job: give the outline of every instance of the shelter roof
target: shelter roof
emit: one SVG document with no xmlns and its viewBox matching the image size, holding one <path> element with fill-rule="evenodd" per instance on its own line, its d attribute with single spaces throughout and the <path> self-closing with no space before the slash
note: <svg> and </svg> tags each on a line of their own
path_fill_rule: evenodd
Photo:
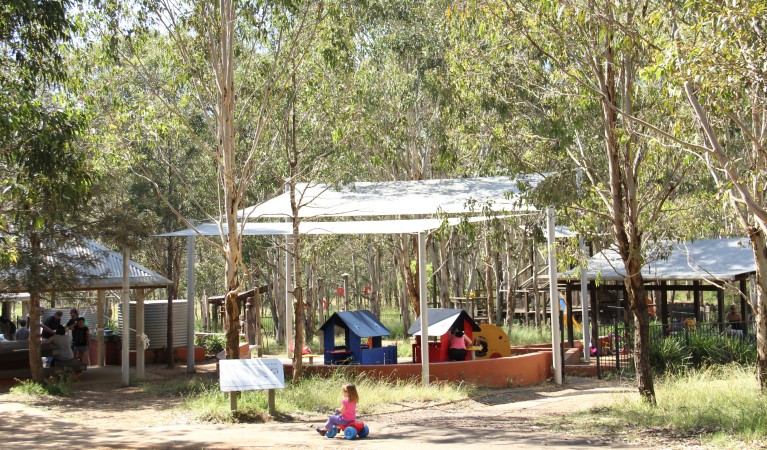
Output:
<svg viewBox="0 0 767 450">
<path fill-rule="evenodd" d="M 330 217 L 424 215 L 480 213 L 488 210 L 497 212 L 506 211 L 535 210 L 523 201 L 522 194 L 525 190 L 534 188 L 545 178 L 540 175 L 522 175 L 514 179 L 505 176 L 474 178 L 418 180 L 379 182 L 357 182 L 350 185 L 338 187 L 320 183 L 304 183 L 297 186 L 297 198 L 299 202 L 299 218 Z M 251 220 L 262 218 L 283 218 L 292 217 L 289 194 L 285 193 L 262 203 L 239 211 L 239 217 Z"/>
<path fill-rule="evenodd" d="M 642 271 L 643 278 L 648 281 L 701 280 L 731 281 L 755 272 L 756 268 L 751 243 L 747 238 L 728 238 L 678 242 L 666 241 L 654 243 Z M 616 249 L 612 248 L 603 251 L 590 258 L 586 275 L 588 280 L 601 279 L 609 281 L 623 280 L 625 276 L 625 267 Z M 569 280 L 578 279 L 574 270 L 560 274 L 559 280 Z"/>
<path fill-rule="evenodd" d="M 439 228 L 444 224 L 454 226 L 460 223 L 461 219 L 457 218 L 451 218 L 446 220 L 434 219 L 373 220 L 367 221 L 349 221 L 299 222 L 299 233 L 303 235 L 356 234 L 386 234 L 415 233 Z M 238 224 L 241 235 L 292 235 L 292 223 L 286 222 L 257 223 L 248 222 Z M 193 228 L 160 234 L 157 236 L 194 236 L 199 234 L 205 236 L 216 236 L 227 232 L 228 225 L 210 222 L 197 225 Z M 471 222 L 487 221 L 489 217 L 474 217 L 467 220 Z"/>
<path fill-rule="evenodd" d="M 81 245 L 63 249 L 62 252 L 77 260 L 88 261 L 90 264 L 79 264 L 78 270 L 81 274 L 76 283 L 68 288 L 75 291 L 84 290 L 113 289 L 121 289 L 123 281 L 123 255 L 110 250 L 94 241 L 85 239 Z M 165 287 L 171 284 L 170 280 L 156 273 L 133 261 L 129 261 L 130 288 L 152 288 Z M 3 286 L 3 292 L 13 293 L 26 291 L 25 287 Z"/>
<path fill-rule="evenodd" d="M 357 311 L 344 311 L 334 313 L 318 330 L 324 330 L 328 327 L 337 325 L 349 330 L 359 337 L 377 337 L 390 335 L 389 331 L 378 319 L 373 313 L 367 310 L 359 310 Z"/>
<path fill-rule="evenodd" d="M 441 336 L 449 332 L 459 319 L 467 320 L 471 325 L 473 331 L 481 331 L 480 326 L 462 309 L 427 308 L 427 317 L 428 327 L 427 332 L 428 336 Z M 419 320 L 416 320 L 414 324 L 408 329 L 408 334 L 413 335 L 421 335 L 421 325 Z"/>
</svg>

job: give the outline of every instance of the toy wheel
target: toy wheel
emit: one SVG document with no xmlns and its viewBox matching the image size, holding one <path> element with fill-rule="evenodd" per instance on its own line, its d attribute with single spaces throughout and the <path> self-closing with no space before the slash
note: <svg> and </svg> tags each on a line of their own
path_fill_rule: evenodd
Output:
<svg viewBox="0 0 767 450">
<path fill-rule="evenodd" d="M 338 432 L 338 428 L 334 426 L 331 429 L 326 432 L 325 436 L 328 438 L 334 438 Z"/>
<path fill-rule="evenodd" d="M 362 429 L 360 430 L 358 434 L 360 438 L 364 438 L 368 436 L 369 432 L 369 429 L 367 425 L 364 425 Z"/>
<path fill-rule="evenodd" d="M 344 433 L 344 438 L 350 440 L 354 439 L 357 435 L 357 431 L 353 426 L 349 426 L 345 428 Z"/>
</svg>

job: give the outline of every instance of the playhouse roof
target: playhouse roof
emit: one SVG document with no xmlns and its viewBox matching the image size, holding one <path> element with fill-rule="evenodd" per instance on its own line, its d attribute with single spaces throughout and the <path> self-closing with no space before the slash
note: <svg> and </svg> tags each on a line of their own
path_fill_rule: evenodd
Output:
<svg viewBox="0 0 767 450">
<path fill-rule="evenodd" d="M 471 316 L 462 309 L 427 308 L 428 327 L 427 332 L 429 336 L 441 336 L 449 332 L 459 319 L 467 320 L 471 325 L 473 331 L 481 331 L 480 327 L 471 317 Z M 408 334 L 413 335 L 421 335 L 421 326 L 420 321 L 416 321 L 408 330 Z"/>
<path fill-rule="evenodd" d="M 391 335 L 389 331 L 378 319 L 373 313 L 367 310 L 360 310 L 356 311 L 344 311 L 335 313 L 318 329 L 323 330 L 329 326 L 337 325 L 349 330 L 359 337 L 373 337 L 386 336 Z"/>
</svg>

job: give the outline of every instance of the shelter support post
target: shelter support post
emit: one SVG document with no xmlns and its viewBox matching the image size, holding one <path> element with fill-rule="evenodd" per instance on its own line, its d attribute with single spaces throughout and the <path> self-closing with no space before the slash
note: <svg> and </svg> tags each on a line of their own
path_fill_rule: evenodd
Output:
<svg viewBox="0 0 767 450">
<path fill-rule="evenodd" d="M 122 330 L 121 343 L 122 347 L 121 352 L 121 363 L 122 385 L 126 387 L 130 385 L 129 338 L 130 312 L 130 248 L 125 246 L 123 250 L 123 284 L 121 293 L 122 313 L 123 325 Z"/>
<path fill-rule="evenodd" d="M 724 299 L 724 289 L 720 287 L 717 291 L 717 313 L 720 333 L 724 333 L 724 319 L 725 321 L 724 310 L 725 306 Z"/>
<path fill-rule="evenodd" d="M 589 295 L 591 310 L 591 336 L 592 342 L 599 343 L 599 333 L 598 329 L 599 321 L 598 312 L 599 314 L 598 299 L 597 294 L 596 287 L 595 283 L 591 282 L 589 286 Z M 584 333 L 587 333 L 587 329 L 584 325 Z"/>
<path fill-rule="evenodd" d="M 194 340 L 195 324 L 195 304 L 194 293 L 195 287 L 194 254 L 195 236 L 192 235 L 187 237 L 187 328 L 187 352 L 186 373 L 195 373 L 195 344 Z"/>
<path fill-rule="evenodd" d="M 547 232 L 548 257 L 549 269 L 549 296 L 551 304 L 552 345 L 553 357 L 554 374 L 555 384 L 563 384 L 561 340 L 559 325 L 560 321 L 559 310 L 556 303 L 558 302 L 556 253 L 555 230 L 555 212 L 554 208 L 546 208 L 548 234 Z"/>
<path fill-rule="evenodd" d="M 292 235 L 286 235 L 286 247 L 285 270 L 285 332 L 286 356 L 290 359 L 292 350 L 290 347 L 291 337 L 293 334 L 293 313 L 292 290 L 292 284 L 293 264 L 291 251 L 292 241 Z"/>
<path fill-rule="evenodd" d="M 104 338 L 105 316 L 105 290 L 97 290 L 97 325 L 96 323 L 97 330 L 96 336 L 97 344 L 97 360 L 96 365 L 103 367 L 105 364 L 105 345 Z"/>
<path fill-rule="evenodd" d="M 136 289 L 136 338 L 135 342 L 136 352 L 136 369 L 135 374 L 137 379 L 145 379 L 145 321 L 144 306 L 145 294 L 144 289 Z"/>
<path fill-rule="evenodd" d="M 697 288 L 701 285 L 699 281 L 693 281 L 693 300 L 694 318 L 696 323 L 699 323 L 701 321 L 700 310 L 701 291 Z"/>
<path fill-rule="evenodd" d="M 661 304 L 660 305 L 661 321 L 664 328 L 669 325 L 669 320 L 668 297 L 668 293 L 666 289 L 663 289 L 660 292 L 660 300 Z M 660 285 L 665 288 L 668 282 L 664 281 L 660 281 Z"/>
<path fill-rule="evenodd" d="M 746 300 L 748 296 L 747 286 L 746 279 L 739 279 L 739 286 L 741 294 L 740 297 L 740 305 L 742 324 L 741 324 L 744 336 L 748 336 L 747 304 Z"/>
<path fill-rule="evenodd" d="M 422 372 L 422 383 L 425 387 L 429 385 L 429 355 L 428 351 L 429 347 L 428 322 L 428 318 L 427 314 L 428 308 L 426 270 L 426 231 L 421 231 L 418 235 L 418 258 L 419 280 L 419 297 L 420 311 L 421 333 L 421 350 Z"/>
<path fill-rule="evenodd" d="M 574 348 L 574 321 L 572 311 L 573 311 L 572 304 L 572 291 L 567 287 L 565 294 L 565 298 L 567 319 L 566 328 L 567 326 L 569 348 Z"/>
<path fill-rule="evenodd" d="M 581 326 L 583 337 L 583 362 L 590 363 L 590 354 L 591 342 L 589 330 L 590 318 L 589 313 L 589 309 L 590 302 L 588 290 L 587 268 L 585 267 L 588 255 L 585 243 L 583 236 L 579 236 L 579 247 L 581 255 L 581 263 L 580 296 L 582 312 L 582 322 Z"/>
</svg>

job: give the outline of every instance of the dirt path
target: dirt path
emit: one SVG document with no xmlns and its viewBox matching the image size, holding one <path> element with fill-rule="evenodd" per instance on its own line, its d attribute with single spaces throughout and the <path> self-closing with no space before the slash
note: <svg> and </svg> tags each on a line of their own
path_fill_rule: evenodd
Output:
<svg viewBox="0 0 767 450">
<path fill-rule="evenodd" d="M 0 394 L 0 432 L 4 448 L 15 449 L 60 447 L 68 442 L 84 448 L 345 448 L 400 450 L 412 448 L 483 448 L 509 446 L 516 448 L 690 448 L 695 442 L 672 442 L 657 437 L 626 442 L 622 437 L 609 439 L 568 432 L 568 421 L 577 421 L 579 411 L 635 395 L 630 386 L 587 379 L 570 378 L 564 388 L 550 385 L 494 391 L 491 395 L 464 401 L 423 407 L 402 406 L 398 411 L 382 414 L 369 414 L 362 418 L 372 431 L 367 438 L 350 441 L 337 437 L 332 440 L 318 436 L 313 428 L 324 422 L 325 416 L 302 417 L 291 422 L 235 425 L 199 423 L 173 409 L 182 401 L 176 397 L 149 396 L 140 388 L 119 386 L 119 374 L 104 381 L 92 375 L 93 368 L 74 387 L 74 396 L 67 398 L 49 400 L 32 405 L 21 404 L 20 399 L 9 394 Z M 146 375 L 149 382 L 183 377 L 183 367 L 174 371 L 151 368 Z"/>
</svg>

